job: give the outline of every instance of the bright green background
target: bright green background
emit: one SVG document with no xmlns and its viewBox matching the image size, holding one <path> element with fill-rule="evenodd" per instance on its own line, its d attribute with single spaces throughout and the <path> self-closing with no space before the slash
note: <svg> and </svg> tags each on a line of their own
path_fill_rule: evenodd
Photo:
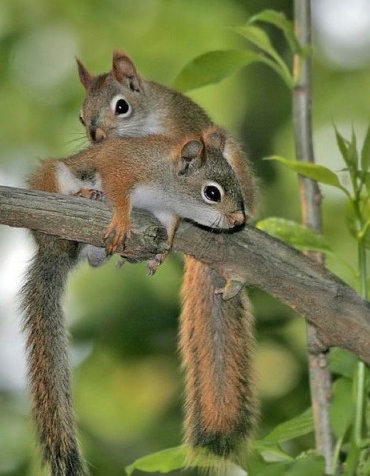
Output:
<svg viewBox="0 0 370 476">
<path fill-rule="evenodd" d="M 21 185 L 40 157 L 67 155 L 87 144 L 77 118 L 84 91 L 77 78 L 74 56 L 78 56 L 93 73 L 109 70 L 113 48 L 122 48 L 129 53 L 143 75 L 170 85 L 183 66 L 194 57 L 209 50 L 244 47 L 247 43 L 226 27 L 245 24 L 250 15 L 266 8 L 282 9 L 291 18 L 290 2 L 281 0 L 205 0 L 140 0 L 132 1 L 62 0 L 2 0 L 0 6 L 0 184 Z M 125 265 L 122 270 L 116 270 L 113 262 L 95 271 L 83 264 L 71 277 L 66 298 L 66 312 L 71 325 L 75 407 L 77 412 L 82 444 L 94 476 L 121 476 L 124 467 L 137 457 L 181 443 L 181 412 L 183 380 L 176 348 L 182 257 L 176 256 L 168 260 L 153 278 L 146 276 L 144 265 Z M 278 216 L 300 220 L 296 175 L 270 162 L 261 161 L 264 156 L 278 154 L 293 158 L 290 93 L 279 78 L 265 66 L 255 65 L 216 85 L 190 93 L 216 120 L 240 138 L 254 163 L 260 180 L 261 195 L 259 217 Z M 257 320 L 259 391 L 262 402 L 261 435 L 279 423 L 300 413 L 309 406 L 304 322 L 291 311 L 257 290 L 251 290 Z M 314 115 L 315 143 L 318 162 L 339 170 L 342 166 L 334 143 L 333 120 L 345 134 L 353 122 L 360 137 L 367 124 L 370 107 L 370 64 L 352 70 L 343 70 L 330 64 L 317 50 L 314 63 Z M 19 391 L 6 390 L 0 386 L 0 476 L 40 475 L 40 470 L 24 387 Z M 324 189 L 324 232 L 334 249 L 353 264 L 355 259 L 355 247 L 345 227 L 345 210 L 339 198 L 328 189 Z M 0 264 L 10 251 L 7 227 L 0 227 Z M 353 280 L 344 266 L 330 258 L 328 265 L 353 285 Z M 271 29 L 277 49 L 289 60 L 282 37 Z M 307 441 L 299 441 L 291 450 L 299 452 Z M 0 302 L 6 291 L 0 281 Z M 18 230 L 22 238 L 26 243 L 25 232 Z"/>
</svg>

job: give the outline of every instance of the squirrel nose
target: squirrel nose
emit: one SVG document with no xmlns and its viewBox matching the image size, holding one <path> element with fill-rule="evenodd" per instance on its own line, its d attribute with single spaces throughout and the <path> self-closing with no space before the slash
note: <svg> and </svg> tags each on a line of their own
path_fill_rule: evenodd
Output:
<svg viewBox="0 0 370 476">
<path fill-rule="evenodd" d="M 238 211 L 233 213 L 232 213 L 229 219 L 230 225 L 233 227 L 235 227 L 243 225 L 245 222 L 245 216 L 243 212 L 242 211 Z"/>
<path fill-rule="evenodd" d="M 99 143 L 100 142 L 106 138 L 106 135 L 104 131 L 100 128 L 95 128 L 97 129 L 90 129 L 90 136 L 92 141 L 95 142 Z"/>
</svg>

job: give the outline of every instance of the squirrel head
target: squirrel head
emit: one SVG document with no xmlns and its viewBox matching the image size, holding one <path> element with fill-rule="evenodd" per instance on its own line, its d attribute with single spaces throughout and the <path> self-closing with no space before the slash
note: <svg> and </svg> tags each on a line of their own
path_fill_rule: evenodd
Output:
<svg viewBox="0 0 370 476">
<path fill-rule="evenodd" d="M 242 226 L 245 222 L 244 201 L 239 182 L 233 169 L 224 156 L 226 137 L 222 129 L 213 126 L 199 138 L 186 138 L 173 152 L 172 159 L 177 179 L 175 183 L 178 190 L 195 198 L 194 207 L 187 203 L 188 211 L 179 210 L 179 216 L 187 217 L 198 223 L 209 227 L 229 229 Z"/>
<path fill-rule="evenodd" d="M 77 58 L 77 64 L 80 81 L 87 92 L 80 113 L 80 120 L 86 129 L 88 137 L 91 142 L 100 142 L 108 136 L 142 136 L 152 133 L 163 133 L 162 128 L 156 118 L 156 114 L 160 114 L 160 108 L 153 107 L 152 103 L 153 99 L 146 92 L 148 82 L 140 77 L 133 62 L 124 52 L 114 51 L 111 70 L 107 73 L 95 76 Z"/>
</svg>

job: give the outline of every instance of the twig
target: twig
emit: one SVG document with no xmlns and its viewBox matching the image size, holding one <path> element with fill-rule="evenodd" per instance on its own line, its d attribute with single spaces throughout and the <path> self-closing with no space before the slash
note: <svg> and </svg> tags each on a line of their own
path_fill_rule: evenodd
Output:
<svg viewBox="0 0 370 476">
<path fill-rule="evenodd" d="M 282 242 L 253 227 L 247 226 L 244 231 L 232 234 L 213 234 L 211 242 L 209 232 L 186 222 L 182 222 L 176 234 L 173 250 L 191 255 L 207 263 L 224 277 L 236 277 L 269 293 L 302 315 L 318 329 L 319 336 L 325 346 L 339 346 L 350 350 L 365 362 L 370 363 L 370 303 L 364 300 L 350 287 L 322 266 L 315 263 L 301 253 Z M 103 237 L 104 231 L 112 215 L 105 204 L 74 197 L 5 187 L 0 187 L 0 224 L 39 230 L 66 239 L 75 240 L 100 246 L 104 245 Z M 154 218 L 143 212 L 133 214 L 133 235 L 123 251 L 130 260 L 149 259 L 163 243 L 165 234 Z"/>
<path fill-rule="evenodd" d="M 311 394 L 315 426 L 316 449 L 324 456 L 327 474 L 331 471 L 334 444 L 334 440 L 331 430 L 329 416 L 329 407 L 331 395 L 331 377 L 329 372 L 327 355 L 318 339 L 316 327 L 309 324 L 307 330 L 309 357 L 309 370 Z M 293 114 L 295 143 L 297 160 L 315 162 L 312 137 L 312 117 L 311 112 L 312 98 L 311 61 L 310 57 L 303 59 L 296 54 L 294 58 L 294 76 L 296 81 L 293 93 Z M 308 227 L 318 232 L 322 231 L 321 194 L 317 182 L 305 177 L 299 176 L 302 216 L 302 221 Z M 310 0 L 294 0 L 295 33 L 303 48 L 311 48 L 311 23 Z M 309 257 L 318 263 L 323 264 L 324 260 L 324 254 L 309 252 Z"/>
</svg>

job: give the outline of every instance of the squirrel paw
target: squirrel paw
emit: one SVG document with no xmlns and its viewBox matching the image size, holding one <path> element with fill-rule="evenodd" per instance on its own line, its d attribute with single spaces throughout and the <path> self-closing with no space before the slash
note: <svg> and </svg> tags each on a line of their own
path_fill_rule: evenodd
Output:
<svg viewBox="0 0 370 476">
<path fill-rule="evenodd" d="M 169 253 L 169 250 L 162 253 L 155 255 L 155 257 L 154 258 L 147 261 L 147 266 L 149 276 L 150 275 L 154 275 L 158 268 L 165 260 Z"/>
<path fill-rule="evenodd" d="M 93 200 L 100 201 L 105 201 L 106 196 L 105 195 L 101 190 L 86 188 L 81 188 L 80 190 L 73 194 L 73 195 Z"/>
<path fill-rule="evenodd" d="M 234 278 L 232 279 L 227 279 L 226 282 L 225 286 L 222 288 L 218 288 L 215 290 L 215 294 L 222 294 L 222 299 L 226 301 L 233 298 L 244 288 L 245 284 L 245 282 L 241 279 Z"/>
<path fill-rule="evenodd" d="M 149 276 L 150 275 L 154 275 L 158 268 L 165 260 L 169 254 L 171 250 L 172 244 L 167 242 L 165 249 L 162 253 L 155 254 L 154 258 L 153 258 L 147 261 L 147 266 Z"/>
<path fill-rule="evenodd" d="M 118 217 L 115 214 L 112 221 L 106 230 L 104 237 L 105 240 L 110 240 L 106 246 L 106 250 L 109 255 L 114 253 L 119 245 L 125 242 L 130 236 L 130 220 L 125 217 L 124 218 Z M 109 236 L 113 235 L 111 239 Z"/>
</svg>

